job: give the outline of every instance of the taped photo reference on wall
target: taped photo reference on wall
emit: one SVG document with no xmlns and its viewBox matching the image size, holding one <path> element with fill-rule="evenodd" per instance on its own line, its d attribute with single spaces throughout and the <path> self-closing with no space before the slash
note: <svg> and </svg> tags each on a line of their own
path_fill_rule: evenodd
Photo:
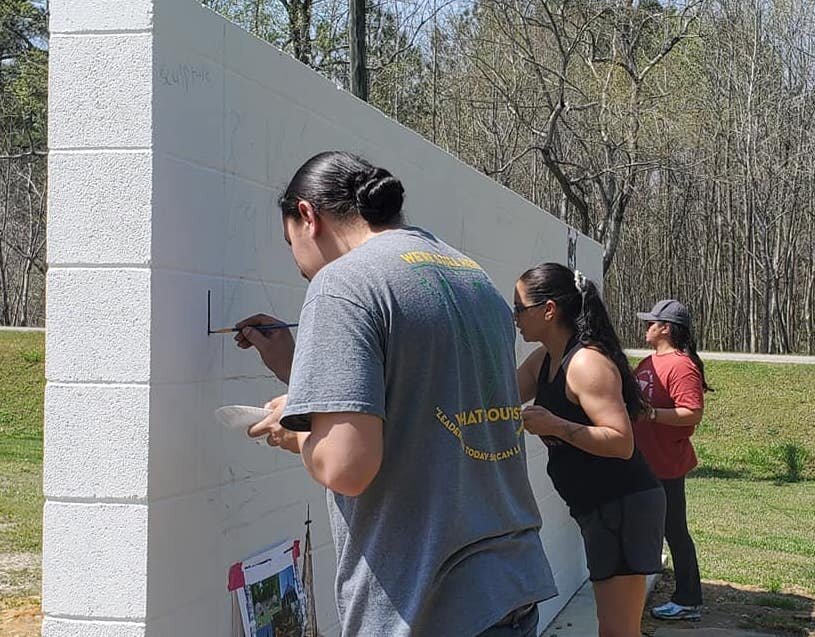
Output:
<svg viewBox="0 0 815 637">
<path fill-rule="evenodd" d="M 288 540 L 264 550 L 230 567 L 228 588 L 235 595 L 240 614 L 244 637 L 302 637 L 306 634 L 305 601 L 297 567 L 297 559 L 299 555 L 299 541 Z"/>
</svg>

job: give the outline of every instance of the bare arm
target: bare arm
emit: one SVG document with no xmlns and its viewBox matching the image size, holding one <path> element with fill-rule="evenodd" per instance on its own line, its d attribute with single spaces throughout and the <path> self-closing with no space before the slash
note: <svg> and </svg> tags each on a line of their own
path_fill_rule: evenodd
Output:
<svg viewBox="0 0 815 637">
<path fill-rule="evenodd" d="M 348 496 L 358 496 L 366 490 L 378 473 L 383 458 L 383 430 L 381 418 L 368 414 L 349 412 L 335 413 L 314 413 L 311 419 L 311 432 L 305 435 L 298 434 L 299 447 L 305 467 L 316 481 L 333 491 Z"/>
<path fill-rule="evenodd" d="M 555 415 L 542 407 L 527 407 L 524 411 L 524 425 L 530 432 L 548 436 L 555 436 L 588 453 L 605 457 L 630 458 L 634 449 L 633 432 L 622 395 L 621 379 L 618 371 L 612 362 L 599 352 L 586 348 L 574 355 L 567 374 L 567 385 L 594 426 L 588 426 L 570 421 Z"/>
<path fill-rule="evenodd" d="M 676 407 L 674 408 L 651 408 L 655 414 L 655 418 L 651 422 L 672 426 L 693 426 L 698 425 L 702 418 L 703 414 L 703 409 L 691 409 L 683 407 Z"/>
<path fill-rule="evenodd" d="M 521 402 L 525 403 L 535 398 L 537 391 L 538 379 L 543 361 L 546 354 L 546 348 L 540 347 L 527 356 L 527 357 L 517 370 L 517 379 L 520 391 Z"/>
<path fill-rule="evenodd" d="M 576 354 L 569 368 L 567 376 L 567 387 L 573 392 L 582 408 L 594 426 L 587 426 L 572 422 L 566 429 L 564 440 L 592 454 L 609 457 L 630 458 L 634 450 L 633 432 L 622 394 L 622 382 L 616 366 L 604 355 L 590 348 L 585 348 Z"/>
<path fill-rule="evenodd" d="M 348 496 L 357 496 L 364 492 L 376 476 L 381 465 L 383 453 L 383 432 L 382 419 L 374 415 L 352 412 L 322 413 L 311 414 L 311 432 L 295 432 L 286 429 L 279 423 L 286 404 L 287 396 L 283 395 L 264 405 L 273 412 L 263 420 L 249 428 L 248 435 L 253 438 L 266 436 L 269 446 L 278 446 L 293 453 L 299 453 L 306 469 L 317 482 L 337 493 Z"/>
</svg>

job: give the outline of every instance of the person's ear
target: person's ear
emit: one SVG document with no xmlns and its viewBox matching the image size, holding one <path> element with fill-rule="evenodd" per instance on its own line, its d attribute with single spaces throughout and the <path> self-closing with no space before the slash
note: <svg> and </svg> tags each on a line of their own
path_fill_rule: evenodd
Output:
<svg viewBox="0 0 815 637">
<path fill-rule="evenodd" d="M 304 223 L 310 237 L 310 238 L 315 239 L 319 233 L 321 226 L 321 220 L 316 210 L 311 203 L 305 200 L 300 200 L 297 205 L 298 212 L 300 217 L 300 222 Z"/>
<path fill-rule="evenodd" d="M 544 307 L 544 320 L 554 320 L 556 315 L 556 306 L 555 302 L 551 300 L 547 300 L 547 301 Z"/>
</svg>

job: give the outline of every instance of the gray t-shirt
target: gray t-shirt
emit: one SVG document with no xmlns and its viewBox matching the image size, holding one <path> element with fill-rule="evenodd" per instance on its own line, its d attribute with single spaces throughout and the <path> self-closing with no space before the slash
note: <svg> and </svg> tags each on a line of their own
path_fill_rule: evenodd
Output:
<svg viewBox="0 0 815 637">
<path fill-rule="evenodd" d="M 515 608 L 558 594 L 538 534 L 542 522 L 528 480 L 519 393 L 516 381 L 513 324 L 510 309 L 479 264 L 417 227 L 386 231 L 324 267 L 310 283 L 301 315 L 287 404 L 282 422 L 289 429 L 308 430 L 312 413 L 360 411 L 383 418 L 384 456 L 377 477 L 361 496 L 350 497 L 328 492 L 328 503 L 338 560 L 336 594 L 343 635 L 421 635 L 465 637 L 485 630 Z"/>
</svg>

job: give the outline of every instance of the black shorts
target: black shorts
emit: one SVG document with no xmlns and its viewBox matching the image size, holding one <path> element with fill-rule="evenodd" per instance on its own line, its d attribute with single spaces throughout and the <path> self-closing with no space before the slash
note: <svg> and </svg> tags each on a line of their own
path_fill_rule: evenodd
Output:
<svg viewBox="0 0 815 637">
<path fill-rule="evenodd" d="M 618 575 L 649 574 L 662 571 L 662 552 L 666 505 L 665 494 L 661 487 L 634 493 L 603 504 L 588 513 L 576 516 L 584 542 L 591 581 L 601 581 Z"/>
</svg>

